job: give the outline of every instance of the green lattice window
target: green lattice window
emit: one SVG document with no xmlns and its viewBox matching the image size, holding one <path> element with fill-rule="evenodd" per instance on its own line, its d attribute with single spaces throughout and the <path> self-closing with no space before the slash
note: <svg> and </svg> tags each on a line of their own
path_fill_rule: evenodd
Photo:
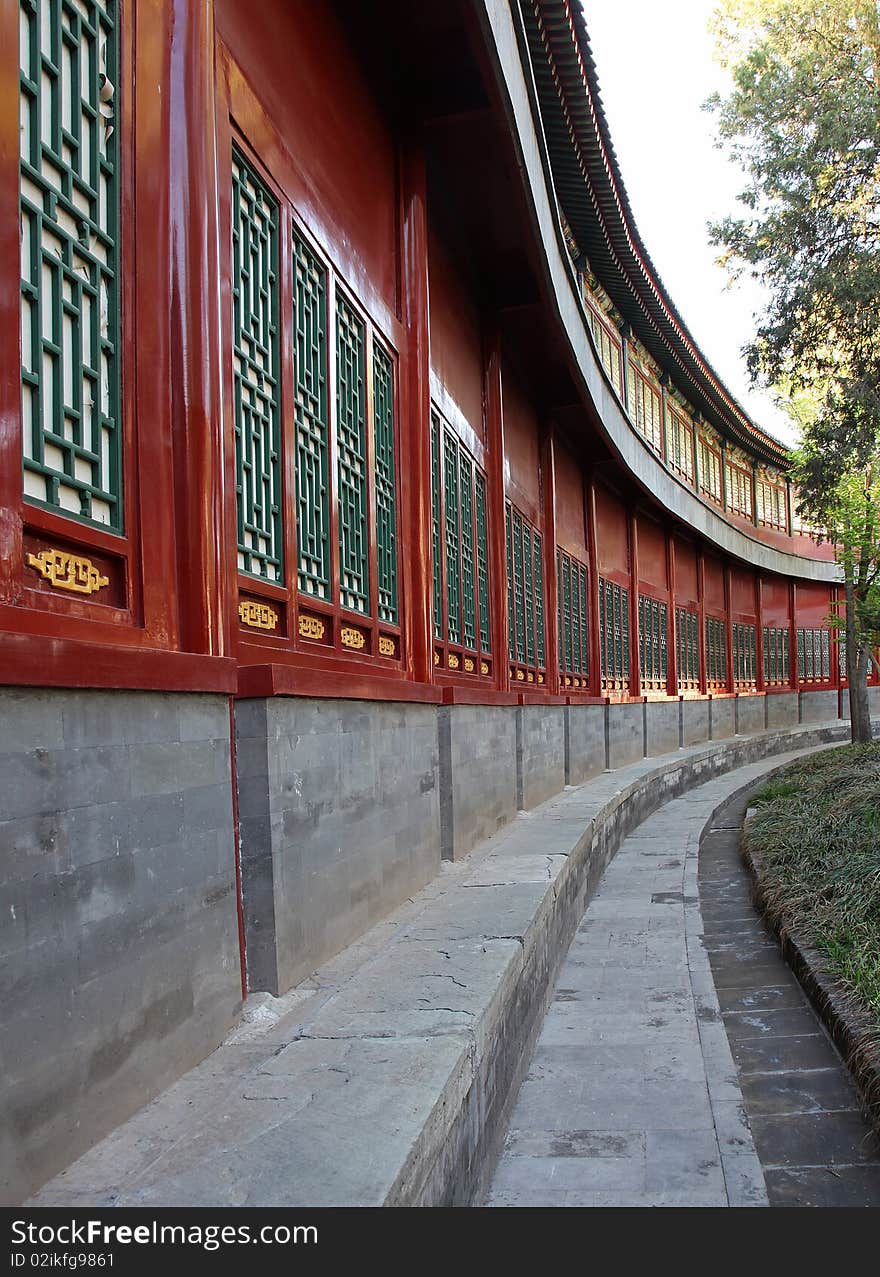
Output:
<svg viewBox="0 0 880 1277">
<path fill-rule="evenodd" d="M 475 489 L 477 544 L 477 570 L 480 629 L 480 648 L 487 653 L 491 651 L 491 637 L 489 599 L 488 548 L 487 539 L 487 501 L 485 477 L 477 470 Z"/>
<path fill-rule="evenodd" d="M 393 366 L 390 358 L 382 348 L 374 343 L 373 358 L 375 475 L 378 607 L 379 619 L 396 625 L 398 618 L 397 553 Z"/>
<path fill-rule="evenodd" d="M 589 683 L 588 571 L 585 565 L 562 549 L 557 549 L 557 601 L 558 665 L 563 686 L 587 690 Z"/>
<path fill-rule="evenodd" d="M 727 646 L 726 621 L 715 617 L 707 617 L 705 622 L 706 664 L 707 682 L 710 687 L 719 688 L 727 685 Z"/>
<path fill-rule="evenodd" d="M 336 295 L 336 349 L 339 549 L 340 559 L 340 601 L 341 607 L 367 615 L 370 608 L 368 517 L 368 480 L 364 370 L 365 352 L 365 325 L 353 308 L 341 294 Z"/>
<path fill-rule="evenodd" d="M 769 685 L 778 684 L 788 684 L 790 675 L 790 629 L 781 627 L 763 627 L 763 670 L 765 683 Z"/>
<path fill-rule="evenodd" d="M 665 687 L 668 671 L 667 631 L 668 611 L 667 604 L 640 593 L 638 601 L 640 676 L 644 685 L 655 690 Z"/>
<path fill-rule="evenodd" d="M 485 477 L 471 455 L 437 412 L 432 409 L 431 426 L 432 473 L 432 529 L 434 634 L 437 641 L 462 648 L 463 652 L 436 650 L 437 662 L 456 672 L 489 674 L 489 666 L 464 653 L 489 653 L 489 594 L 486 489 Z"/>
<path fill-rule="evenodd" d="M 828 682 L 831 678 L 831 654 L 830 631 L 826 629 L 812 628 L 799 628 L 797 632 L 799 677 L 801 682 Z M 843 642 L 839 647 L 843 652 Z M 842 667 L 845 673 L 845 662 Z"/>
<path fill-rule="evenodd" d="M 732 648 L 734 681 L 738 684 L 752 684 L 756 683 L 757 665 L 756 642 L 756 626 L 742 623 L 733 623 L 732 630 Z"/>
<path fill-rule="evenodd" d="M 443 619 L 443 566 L 441 556 L 440 510 L 441 496 L 440 453 L 441 425 L 438 415 L 432 410 L 431 417 L 431 466 L 432 488 L 432 558 L 433 598 L 433 630 L 435 639 L 441 640 L 444 636 Z"/>
<path fill-rule="evenodd" d="M 123 529 L 119 403 L 119 360 L 118 139 L 114 99 L 119 81 L 118 5 L 114 0 L 20 0 L 20 81 L 21 351 L 23 490 L 27 499 L 119 532 Z"/>
<path fill-rule="evenodd" d="M 542 536 L 515 506 L 508 504 L 506 508 L 509 619 L 510 627 L 509 657 L 514 664 L 513 677 L 518 681 L 544 683 L 545 647 L 545 628 Z"/>
<path fill-rule="evenodd" d="M 283 578 L 282 545 L 279 356 L 278 232 L 279 209 L 277 201 L 244 157 L 235 149 L 232 162 L 232 238 L 233 346 L 238 562 L 241 571 L 275 582 Z"/>
<path fill-rule="evenodd" d="M 697 612 L 682 608 L 676 608 L 676 644 L 677 676 L 679 687 L 693 690 L 698 687 L 700 674 L 699 667 L 699 621 Z"/>
<path fill-rule="evenodd" d="M 628 686 L 630 657 L 629 590 L 609 580 L 599 577 L 599 615 L 601 672 L 603 687 L 612 690 L 620 690 Z"/>
<path fill-rule="evenodd" d="M 297 473 L 297 536 L 299 589 L 304 593 L 328 601 L 331 593 L 328 443 L 326 270 L 295 232 L 292 241 L 294 280 L 294 383 Z"/>
</svg>

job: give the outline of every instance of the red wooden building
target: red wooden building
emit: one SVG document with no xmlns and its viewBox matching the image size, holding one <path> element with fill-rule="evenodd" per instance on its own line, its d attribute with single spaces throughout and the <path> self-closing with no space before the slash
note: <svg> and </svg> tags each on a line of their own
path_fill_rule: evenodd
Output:
<svg viewBox="0 0 880 1277">
<path fill-rule="evenodd" d="M 6 1062 L 10 1197 L 25 1193 L 215 1045 L 236 1015 L 242 991 L 284 992 L 517 812 L 600 770 L 703 739 L 838 716 L 841 666 L 828 628 L 836 568 L 799 517 L 782 447 L 750 420 L 713 372 L 658 278 L 630 211 L 602 108 L 581 8 L 568 0 L 452 0 L 431 6 L 388 0 L 21 0 L 2 9 L 0 97 L 0 359 L 0 698 L 0 871 L 10 903 L 0 911 Z"/>
</svg>

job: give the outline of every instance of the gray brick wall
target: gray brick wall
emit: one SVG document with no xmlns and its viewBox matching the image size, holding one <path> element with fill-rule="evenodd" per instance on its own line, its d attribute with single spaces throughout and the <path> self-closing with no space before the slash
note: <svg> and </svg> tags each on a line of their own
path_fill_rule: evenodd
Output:
<svg viewBox="0 0 880 1277">
<path fill-rule="evenodd" d="M 748 735 L 765 729 L 765 697 L 756 695 L 746 695 L 736 697 L 736 733 Z"/>
<path fill-rule="evenodd" d="M 682 702 L 682 745 L 688 746 L 708 741 L 709 737 L 709 701 L 704 699 L 687 699 Z"/>
<path fill-rule="evenodd" d="M 647 702 L 645 706 L 645 752 L 647 756 L 659 756 L 679 749 L 680 714 L 681 703 L 677 700 L 666 702 Z"/>
<path fill-rule="evenodd" d="M 237 707 L 237 743 L 243 891 L 250 988 L 283 993 L 373 925 L 436 874 L 441 860 L 437 707 L 411 704 L 278 697 L 268 701 L 240 702 Z"/>
<path fill-rule="evenodd" d="M 716 740 L 732 737 L 736 733 L 735 710 L 735 701 L 731 698 L 716 698 L 712 697 L 710 704 L 711 739 Z"/>
<path fill-rule="evenodd" d="M 768 729 L 797 725 L 798 721 L 798 694 L 794 692 L 784 692 L 766 696 L 767 725 Z"/>
<path fill-rule="evenodd" d="M 607 723 L 608 765 L 612 768 L 624 766 L 644 757 L 644 705 L 640 702 L 624 704 L 612 704 L 607 707 Z"/>
<path fill-rule="evenodd" d="M 506 706 L 479 706 L 458 705 L 441 707 L 437 713 L 440 744 L 440 793 L 442 852 L 445 859 L 458 859 L 465 855 L 482 840 L 489 837 L 516 815 L 517 807 L 516 760 L 517 741 L 515 708 Z"/>
<path fill-rule="evenodd" d="M 561 705 L 523 705 L 518 712 L 518 771 L 517 788 L 520 807 L 525 810 L 531 809 L 562 789 L 565 784 L 565 707 Z"/>
<path fill-rule="evenodd" d="M 3 1101 L 0 1134 L 3 1200 L 16 1201 L 71 1160 L 215 1047 L 233 1021 L 240 1002 L 230 775 L 228 702 L 225 697 L 150 693 L 0 689 L 0 943 Z"/>
<path fill-rule="evenodd" d="M 605 770 L 605 705 L 571 705 L 567 710 L 568 726 L 568 784 L 577 785 Z"/>
</svg>

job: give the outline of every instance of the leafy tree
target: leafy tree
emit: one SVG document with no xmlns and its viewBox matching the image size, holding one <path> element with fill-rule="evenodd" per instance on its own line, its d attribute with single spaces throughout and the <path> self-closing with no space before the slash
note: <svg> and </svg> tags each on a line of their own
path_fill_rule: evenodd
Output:
<svg viewBox="0 0 880 1277">
<path fill-rule="evenodd" d="M 847 595 L 847 659 L 854 740 L 871 736 L 864 681 L 869 655 L 865 646 L 877 634 L 871 620 L 880 542 L 877 514 L 877 459 L 880 454 L 880 144 L 880 30 L 876 0 L 725 0 L 714 19 L 720 57 L 733 79 L 727 98 L 714 97 L 707 105 L 717 113 L 719 141 L 741 165 L 748 181 L 740 197 L 746 214 L 722 220 L 710 229 L 733 275 L 747 270 L 767 285 L 769 299 L 746 355 L 753 378 L 782 389 L 801 421 L 804 443 L 794 469 L 802 508 L 808 516 L 827 525 L 842 567 Z"/>
</svg>

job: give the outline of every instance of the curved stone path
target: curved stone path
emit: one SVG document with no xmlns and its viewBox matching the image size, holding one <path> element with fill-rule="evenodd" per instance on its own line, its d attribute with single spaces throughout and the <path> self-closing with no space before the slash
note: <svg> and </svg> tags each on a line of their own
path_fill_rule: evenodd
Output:
<svg viewBox="0 0 880 1277">
<path fill-rule="evenodd" d="M 605 874 L 571 945 L 515 1107 L 487 1202 L 491 1206 L 764 1206 L 770 1203 L 705 944 L 698 875 L 700 835 L 715 813 L 737 792 L 759 780 L 764 773 L 802 755 L 798 752 L 765 760 L 709 782 L 660 808 L 627 838 Z M 745 870 L 737 882 L 728 859 L 714 866 L 716 892 L 712 904 L 715 956 L 725 952 L 716 927 L 749 905 Z M 770 1174 L 773 1205 L 778 1194 Z"/>
</svg>

